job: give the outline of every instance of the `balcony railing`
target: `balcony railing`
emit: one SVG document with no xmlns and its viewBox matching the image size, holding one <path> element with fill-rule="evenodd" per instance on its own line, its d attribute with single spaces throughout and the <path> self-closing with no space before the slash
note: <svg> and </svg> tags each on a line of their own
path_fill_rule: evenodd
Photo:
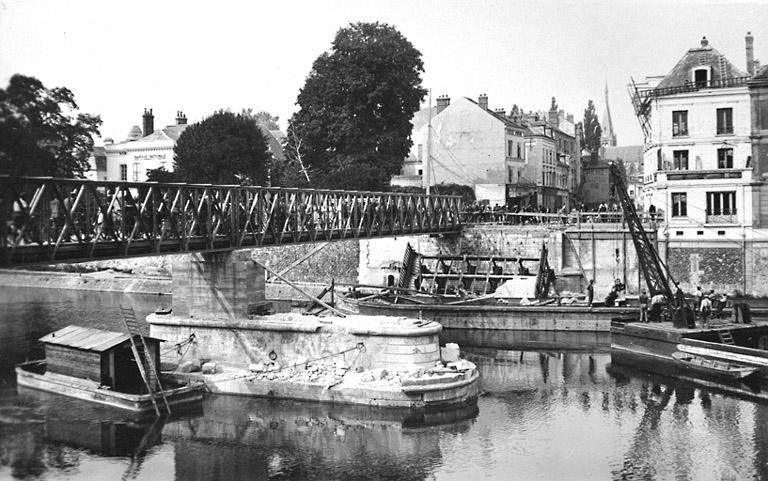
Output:
<svg viewBox="0 0 768 481">
<path fill-rule="evenodd" d="M 744 77 L 735 77 L 703 82 L 697 82 L 689 81 L 682 85 L 670 87 L 640 90 L 638 93 L 641 98 L 652 98 L 698 91 L 702 89 L 718 88 L 739 87 L 747 84 L 751 77 L 746 76 Z"/>
<path fill-rule="evenodd" d="M 715 215 L 707 214 L 706 217 L 706 223 L 711 224 L 734 224 L 738 222 L 736 213 L 730 214 L 719 214 Z"/>
</svg>

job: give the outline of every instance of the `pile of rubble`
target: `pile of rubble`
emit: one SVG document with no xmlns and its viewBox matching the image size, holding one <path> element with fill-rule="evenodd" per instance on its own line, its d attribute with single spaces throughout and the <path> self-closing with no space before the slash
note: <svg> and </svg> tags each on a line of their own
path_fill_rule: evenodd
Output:
<svg viewBox="0 0 768 481">
<path fill-rule="evenodd" d="M 253 375 L 252 379 L 260 381 L 270 381 L 274 380 L 325 385 L 335 385 L 342 381 L 349 369 L 342 359 L 327 359 L 308 362 L 306 358 L 299 358 L 292 364 L 283 366 L 274 361 L 251 364 L 248 369 Z"/>
</svg>

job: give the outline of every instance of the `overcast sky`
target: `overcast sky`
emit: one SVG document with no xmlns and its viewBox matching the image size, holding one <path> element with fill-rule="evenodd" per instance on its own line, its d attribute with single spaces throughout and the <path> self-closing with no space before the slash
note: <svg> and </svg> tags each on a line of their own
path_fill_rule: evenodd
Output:
<svg viewBox="0 0 768 481">
<path fill-rule="evenodd" d="M 156 128 L 173 122 L 177 110 L 183 110 L 192 123 L 220 108 L 266 110 L 279 117 L 282 129 L 296 108 L 295 100 L 315 57 L 327 50 L 336 31 L 351 22 L 378 21 L 394 25 L 421 51 L 425 65 L 424 86 L 432 89 L 433 97 L 447 93 L 450 97 L 488 95 L 490 107 L 510 109 L 514 102 L 528 110 L 547 110 L 554 95 L 561 108 L 581 119 L 588 99 L 594 99 L 602 121 L 604 87 L 608 85 L 615 130 L 620 145 L 640 144 L 643 140 L 625 88 L 629 81 L 667 73 L 689 48 L 697 46 L 703 35 L 739 68 L 745 69 L 744 35 L 750 30 L 755 38 L 755 57 L 768 64 L 768 2 L 615 1 L 587 2 L 545 1 L 421 1 L 417 0 L 355 1 L 183 2 L 133 0 L 129 2 L 0 0 L 0 82 L 4 87 L 15 72 L 39 78 L 46 86 L 66 86 L 72 90 L 82 110 L 103 117 L 102 136 L 123 141 L 132 125 L 140 125 L 144 107 L 154 108 Z"/>
</svg>

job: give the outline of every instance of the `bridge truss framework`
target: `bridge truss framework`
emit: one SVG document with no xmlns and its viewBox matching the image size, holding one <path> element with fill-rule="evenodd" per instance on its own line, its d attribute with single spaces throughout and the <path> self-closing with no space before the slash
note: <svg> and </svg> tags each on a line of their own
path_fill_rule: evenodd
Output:
<svg viewBox="0 0 768 481">
<path fill-rule="evenodd" d="M 15 178 L 0 175 L 0 214 L 3 220 L 0 230 L 0 266 L 81 261 L 99 259 L 192 252 L 210 252 L 262 246 L 418 234 L 457 233 L 461 227 L 462 202 L 458 196 L 235 186 L 118 182 L 47 178 Z"/>
</svg>

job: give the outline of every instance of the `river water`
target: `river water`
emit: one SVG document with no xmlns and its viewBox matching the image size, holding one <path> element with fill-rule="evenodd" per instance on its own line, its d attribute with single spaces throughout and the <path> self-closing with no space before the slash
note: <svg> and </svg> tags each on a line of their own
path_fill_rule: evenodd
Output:
<svg viewBox="0 0 768 481">
<path fill-rule="evenodd" d="M 407 412 L 208 395 L 201 408 L 160 423 L 130 420 L 76 400 L 15 389 L 13 364 L 42 355 L 35 339 L 71 323 L 120 331 L 119 306 L 131 304 L 139 316 L 167 306 L 170 298 L 88 292 L 1 288 L 0 297 L 0 479 L 167 480 L 316 479 L 477 480 L 481 479 L 560 480 L 647 479 L 671 480 L 768 479 L 768 406 L 669 378 L 656 376 L 612 363 L 606 335 L 462 332 L 445 339 L 460 341 L 464 355 L 480 367 L 484 394 L 478 399 L 478 410 L 422 416 Z"/>
</svg>

